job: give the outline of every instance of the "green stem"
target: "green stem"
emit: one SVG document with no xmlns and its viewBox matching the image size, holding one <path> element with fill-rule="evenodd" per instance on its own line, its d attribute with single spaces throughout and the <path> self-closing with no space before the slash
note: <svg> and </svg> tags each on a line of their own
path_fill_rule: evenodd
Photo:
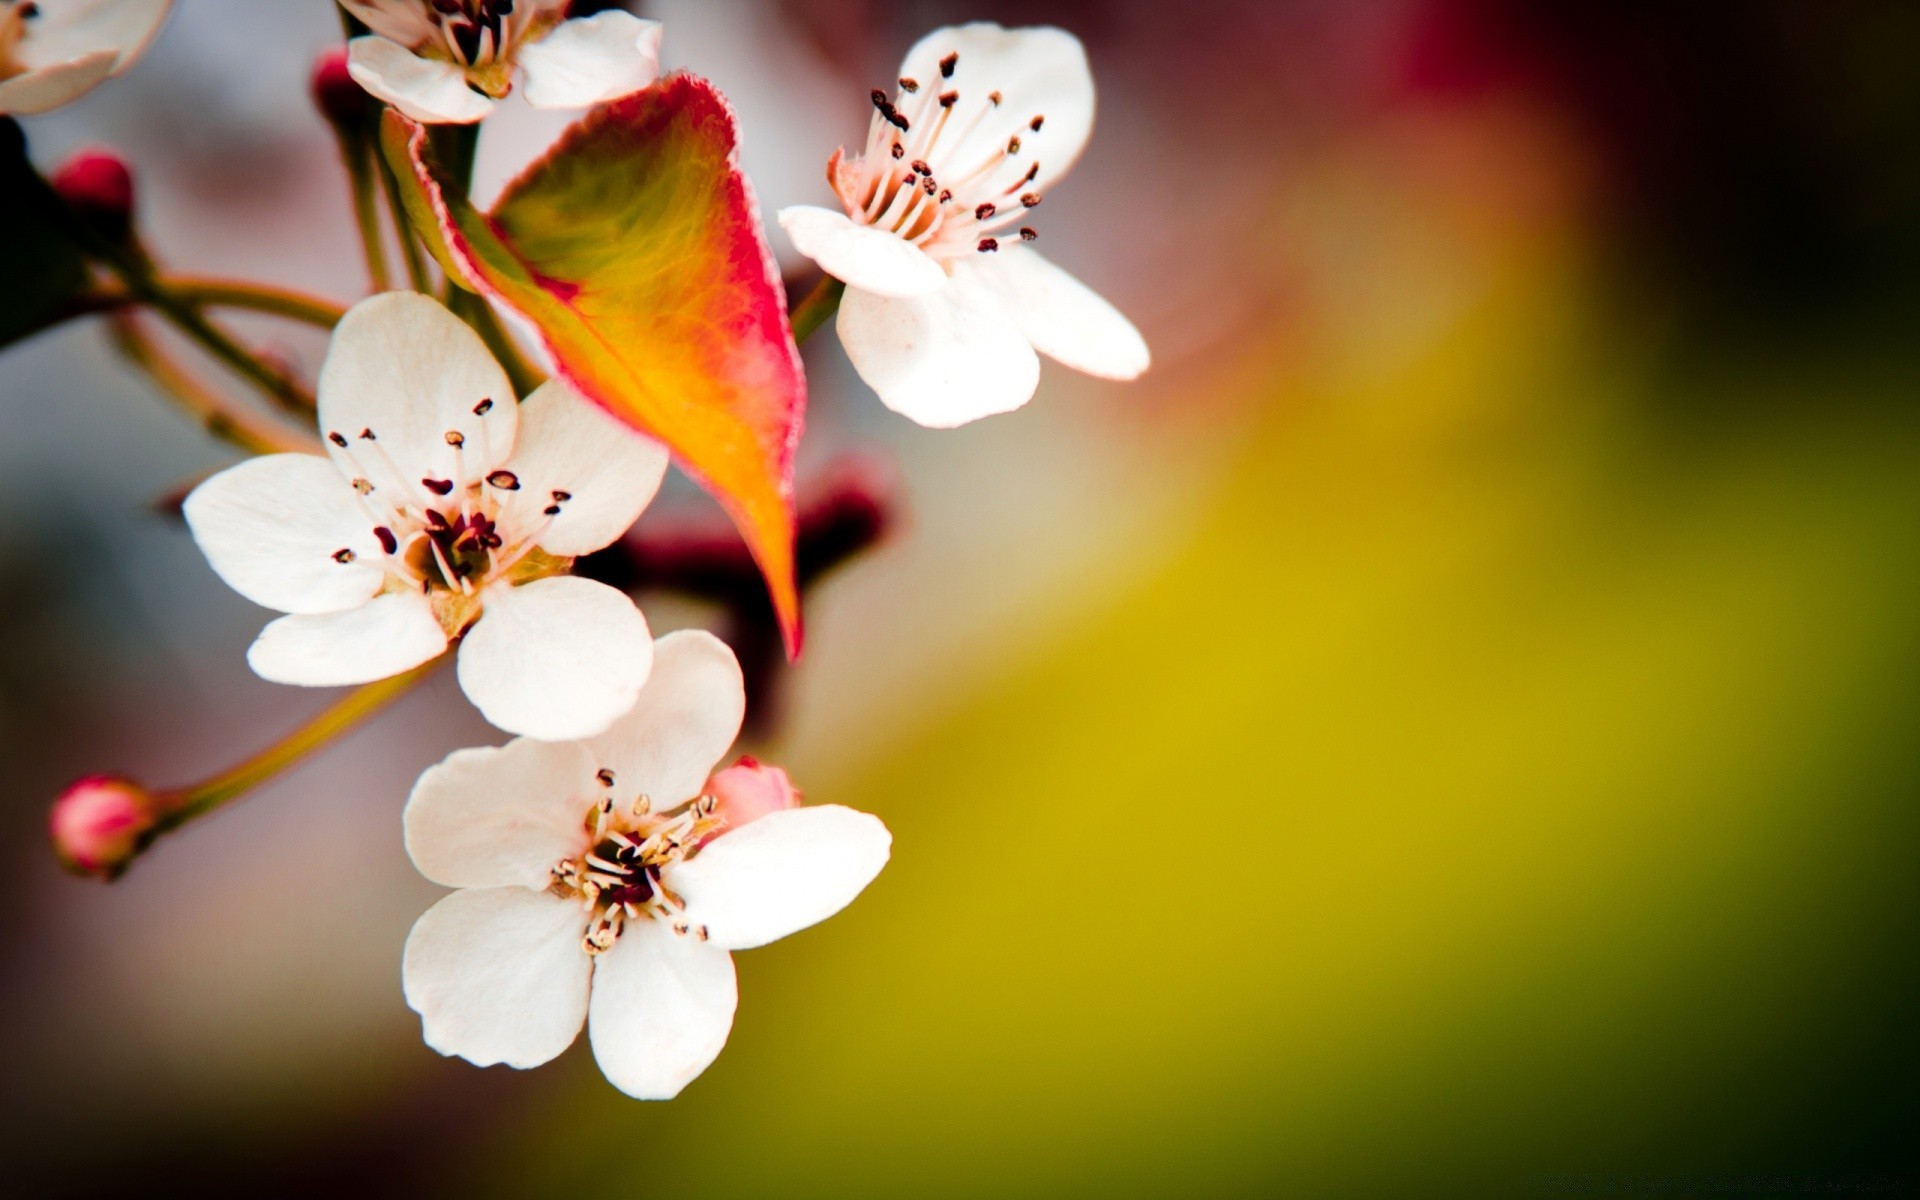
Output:
<svg viewBox="0 0 1920 1200">
<path fill-rule="evenodd" d="M 383 156 L 376 155 L 376 169 L 379 173 L 390 216 L 398 235 L 412 290 L 432 294 L 432 284 L 423 256 L 408 219 L 397 181 Z"/>
<path fill-rule="evenodd" d="M 790 325 L 795 342 L 803 342 L 831 317 L 839 307 L 845 288 L 843 281 L 824 274 L 815 286 L 790 312 Z"/>
<path fill-rule="evenodd" d="M 248 759 L 197 784 L 168 791 L 159 798 L 166 814 L 158 824 L 158 831 L 172 830 L 229 802 L 275 776 L 352 729 L 399 698 L 444 662 L 445 655 L 397 676 L 361 686 L 297 730 Z"/>
<path fill-rule="evenodd" d="M 147 373 L 161 391 L 211 434 L 251 454 L 317 451 L 317 442 L 267 419 L 249 409 L 237 406 L 199 380 L 164 351 L 132 313 L 123 311 L 113 315 L 110 326 L 115 348 L 127 359 Z"/>
<path fill-rule="evenodd" d="M 392 288 L 378 209 L 379 200 L 375 191 L 374 173 L 378 169 L 371 147 L 363 140 L 342 131 L 338 138 L 340 153 L 348 174 L 355 218 L 373 292 L 384 292 Z"/>
<path fill-rule="evenodd" d="M 330 330 L 344 316 L 344 307 L 331 301 L 291 289 L 257 283 L 190 276 L 164 276 L 156 283 L 189 305 L 234 308 L 270 314 Z M 80 294 L 38 325 L 32 332 L 38 333 L 80 317 L 115 313 L 138 307 L 143 302 L 131 292 L 121 287 L 98 287 Z"/>
</svg>

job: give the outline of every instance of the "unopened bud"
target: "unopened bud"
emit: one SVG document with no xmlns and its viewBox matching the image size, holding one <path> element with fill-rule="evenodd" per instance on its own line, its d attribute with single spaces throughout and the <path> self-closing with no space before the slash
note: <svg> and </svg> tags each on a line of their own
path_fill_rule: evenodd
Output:
<svg viewBox="0 0 1920 1200">
<path fill-rule="evenodd" d="M 779 767 L 761 763 L 750 756 L 742 756 L 735 765 L 717 772 L 708 779 L 704 792 L 719 801 L 714 812 L 722 823 L 721 832 L 739 828 L 770 813 L 800 806 L 803 797 L 785 771 Z"/>
<path fill-rule="evenodd" d="M 115 243 L 125 242 L 132 228 L 135 200 L 133 178 L 125 162 L 108 150 L 84 150 L 70 158 L 52 174 L 49 182 L 71 210 L 102 236 Z"/>
<path fill-rule="evenodd" d="M 155 835 L 161 814 L 156 796 L 125 777 L 104 774 L 85 777 L 68 787 L 54 803 L 48 825 L 57 857 L 68 870 L 109 880 L 119 876 Z"/>
<path fill-rule="evenodd" d="M 376 101 L 352 77 L 349 70 L 347 49 L 343 46 L 336 46 L 322 53 L 315 62 L 310 81 L 310 92 L 317 109 L 336 129 L 357 128 L 367 122 L 377 107 Z"/>
</svg>

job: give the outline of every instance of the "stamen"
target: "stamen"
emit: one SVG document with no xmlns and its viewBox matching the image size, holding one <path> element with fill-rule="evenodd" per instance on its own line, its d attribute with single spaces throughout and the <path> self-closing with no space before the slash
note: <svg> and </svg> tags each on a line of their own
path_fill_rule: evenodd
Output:
<svg viewBox="0 0 1920 1200">
<path fill-rule="evenodd" d="M 976 220 L 985 220 L 994 215 L 997 210 L 995 205 L 989 201 L 980 204 L 975 208 L 974 215 Z"/>
<path fill-rule="evenodd" d="M 1001 91 L 996 90 L 989 93 L 988 99 L 993 107 L 998 107 L 1002 104 L 1003 98 Z"/>
<path fill-rule="evenodd" d="M 596 779 L 604 786 L 610 788 L 614 786 L 615 782 L 615 774 L 611 769 L 601 768 L 596 773 Z M 606 802 L 610 805 L 611 801 Z"/>
<path fill-rule="evenodd" d="M 898 84 L 901 89 L 909 94 L 917 93 L 919 86 L 917 81 L 910 77 L 903 77 L 898 80 Z"/>
<path fill-rule="evenodd" d="M 1039 132 L 1044 122 L 1044 115 L 1036 115 L 1029 123 L 1030 129 L 1035 132 Z"/>
<path fill-rule="evenodd" d="M 430 477 L 423 477 L 421 481 L 422 485 L 435 495 L 445 497 L 453 491 L 454 485 L 451 480 L 437 480 Z"/>
<path fill-rule="evenodd" d="M 456 430 L 450 430 L 445 433 L 444 438 L 448 445 L 457 449 L 463 447 L 465 443 L 465 439 L 463 434 Z"/>
<path fill-rule="evenodd" d="M 1037 240 L 1038 235 L 1037 231 L 1030 227 L 1022 226 L 1019 232 L 1022 240 L 1028 242 Z"/>
<path fill-rule="evenodd" d="M 341 448 L 346 448 L 349 444 L 347 438 L 339 432 L 329 432 L 328 437 L 331 442 Z"/>
<path fill-rule="evenodd" d="M 959 100 L 959 93 L 956 91 L 949 91 L 940 95 L 938 99 L 940 107 L 945 108 L 950 108 Z"/>
<path fill-rule="evenodd" d="M 943 78 L 950 78 L 954 75 L 959 57 L 957 51 L 948 54 L 939 61 L 940 70 Z"/>
<path fill-rule="evenodd" d="M 385 553 L 390 556 L 396 553 L 398 549 L 398 541 L 393 531 L 389 527 L 381 526 L 373 530 Z"/>
<path fill-rule="evenodd" d="M 332 557 L 335 562 L 342 564 L 347 564 L 351 563 L 355 560 L 356 556 L 355 552 L 350 548 L 341 548 L 333 553 Z"/>
<path fill-rule="evenodd" d="M 499 490 L 512 491 L 519 490 L 520 482 L 518 478 L 513 472 L 502 469 L 491 472 L 486 478 L 486 482 Z"/>
<path fill-rule="evenodd" d="M 491 410 L 494 405 L 494 401 L 490 398 L 485 398 L 476 405 L 472 410 L 475 416 L 484 416 Z"/>
<path fill-rule="evenodd" d="M 987 237 L 979 240 L 976 248 L 983 253 L 994 252 L 999 248 L 997 239 L 992 237 Z"/>
</svg>

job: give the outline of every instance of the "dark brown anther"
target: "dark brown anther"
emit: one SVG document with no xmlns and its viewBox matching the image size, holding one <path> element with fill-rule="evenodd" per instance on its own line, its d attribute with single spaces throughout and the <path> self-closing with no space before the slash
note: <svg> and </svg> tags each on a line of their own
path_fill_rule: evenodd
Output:
<svg viewBox="0 0 1920 1200">
<path fill-rule="evenodd" d="M 956 103 L 959 98 L 959 93 L 956 91 L 949 91 L 939 95 L 938 102 L 942 108 L 950 108 Z"/>
<path fill-rule="evenodd" d="M 551 498 L 556 502 L 563 503 L 573 498 L 570 492 L 558 489 L 554 489 L 550 493 Z"/>
<path fill-rule="evenodd" d="M 999 244 L 997 239 L 992 237 L 981 238 L 978 244 L 977 248 L 979 252 L 986 253 L 997 251 Z"/>
<path fill-rule="evenodd" d="M 494 404 L 492 398 L 486 398 L 479 402 L 472 411 L 476 416 L 483 416 L 490 411 Z"/>
<path fill-rule="evenodd" d="M 997 208 L 992 202 L 985 202 L 978 205 L 974 211 L 975 219 L 983 221 L 995 215 Z"/>
<path fill-rule="evenodd" d="M 1002 93 L 996 90 L 989 93 L 989 101 L 994 107 L 998 107 L 1002 104 L 1003 98 Z"/>
<path fill-rule="evenodd" d="M 454 485 L 451 480 L 436 480 L 430 477 L 423 477 L 421 481 L 422 485 L 435 495 L 442 496 L 448 495 L 453 491 Z"/>
<path fill-rule="evenodd" d="M 428 509 L 425 514 L 426 522 L 430 530 L 437 532 L 443 532 L 450 528 L 449 523 L 445 515 L 436 510 Z"/>
<path fill-rule="evenodd" d="M 912 94 L 917 92 L 919 85 L 917 81 L 910 77 L 903 77 L 898 80 L 898 84 L 902 91 Z"/>
<path fill-rule="evenodd" d="M 596 778 L 603 786 L 611 788 L 615 783 L 615 774 L 611 769 L 601 768 L 596 773 Z"/>
<path fill-rule="evenodd" d="M 508 491 L 518 490 L 520 483 L 517 476 L 510 471 L 502 469 L 491 472 L 486 478 L 487 482 L 492 486 L 498 489 Z"/>
<path fill-rule="evenodd" d="M 910 165 L 912 170 L 919 174 L 931 176 L 930 166 L 923 160 L 916 159 Z"/>
<path fill-rule="evenodd" d="M 1030 227 L 1021 227 L 1019 233 L 1022 240 L 1029 242 L 1036 240 L 1038 236 L 1037 231 Z"/>
<path fill-rule="evenodd" d="M 1019 153 L 1021 146 L 1020 138 L 1017 135 L 1010 138 L 1007 147 L 1007 153 L 1011 155 Z"/>
<path fill-rule="evenodd" d="M 333 553 L 332 557 L 335 562 L 342 564 L 348 564 L 354 561 L 356 557 L 355 552 L 350 548 L 341 548 Z"/>
<path fill-rule="evenodd" d="M 376 434 L 369 428 L 363 428 L 358 435 L 360 439 L 368 441 L 377 441 Z"/>
<path fill-rule="evenodd" d="M 891 146 L 891 155 L 896 160 L 904 158 L 904 148 L 900 143 L 896 142 Z"/>
<path fill-rule="evenodd" d="M 1041 202 L 1042 196 L 1038 193 L 1029 192 L 1021 195 L 1019 199 L 1021 204 L 1025 207 L 1029 209 L 1037 207 Z"/>
<path fill-rule="evenodd" d="M 941 189 L 938 195 L 938 202 L 944 203 L 952 199 L 952 194 L 950 190 L 946 189 Z"/>
<path fill-rule="evenodd" d="M 562 510 L 560 505 L 555 504 L 549 506 L 543 510 L 544 515 L 551 516 L 558 516 Z"/>
<path fill-rule="evenodd" d="M 348 445 L 348 439 L 337 431 L 328 433 L 328 439 L 334 444 L 339 447 L 344 448 Z"/>
<path fill-rule="evenodd" d="M 955 53 L 950 53 L 939 61 L 940 70 L 943 78 L 950 78 L 954 75 L 959 56 Z"/>
<path fill-rule="evenodd" d="M 1036 132 L 1040 131 L 1044 122 L 1044 115 L 1037 115 L 1031 119 L 1029 124 L 1032 131 Z"/>
<path fill-rule="evenodd" d="M 30 19 L 37 18 L 40 14 L 39 5 L 31 0 L 25 2 L 18 5 L 16 10 L 23 19 Z"/>
<path fill-rule="evenodd" d="M 374 489 L 370 481 L 364 478 L 356 478 L 351 481 L 352 488 L 359 494 L 363 496 L 370 494 Z"/>
<path fill-rule="evenodd" d="M 890 108 L 884 115 L 888 121 L 901 131 L 909 131 L 911 127 L 907 118 L 896 110 Z"/>
<path fill-rule="evenodd" d="M 465 443 L 464 435 L 457 431 L 447 431 L 444 436 L 446 443 L 455 448 L 462 448 Z"/>
<path fill-rule="evenodd" d="M 1016 187 L 1024 185 L 1033 181 L 1039 172 L 1040 168 L 1040 164 L 1036 161 L 1024 176 Z"/>
<path fill-rule="evenodd" d="M 931 196 L 935 194 L 936 188 L 935 181 L 929 176 L 922 180 L 922 185 L 926 194 Z"/>
<path fill-rule="evenodd" d="M 375 528 L 373 532 L 380 543 L 384 552 L 390 556 L 398 550 L 398 541 L 392 530 L 383 526 Z"/>
</svg>

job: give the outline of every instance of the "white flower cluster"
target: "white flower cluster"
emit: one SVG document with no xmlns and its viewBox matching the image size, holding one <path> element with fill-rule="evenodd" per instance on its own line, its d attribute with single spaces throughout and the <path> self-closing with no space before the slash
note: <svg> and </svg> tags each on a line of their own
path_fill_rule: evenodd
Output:
<svg viewBox="0 0 1920 1200">
<path fill-rule="evenodd" d="M 628 594 L 571 572 L 577 559 L 620 540 L 662 484 L 668 450 L 555 378 L 521 398 L 475 329 L 425 293 L 375 294 L 339 320 L 317 382 L 320 453 L 263 454 L 206 479 L 185 499 L 184 517 L 213 570 L 239 594 L 280 614 L 255 639 L 247 660 L 263 679 L 312 687 L 364 684 L 408 672 L 452 650 L 462 691 L 511 743 L 456 752 L 421 776 L 404 810 L 405 845 L 422 874 L 455 890 L 419 919 L 405 945 L 403 986 L 433 1048 L 481 1064 L 539 1065 L 562 1053 L 584 1024 L 606 1077 L 636 1098 L 670 1098 L 708 1066 L 727 1040 L 737 999 L 731 956 L 819 922 L 849 904 L 888 862 L 891 835 L 876 817 L 837 806 L 805 806 L 783 772 L 747 759 L 720 769 L 742 726 L 746 690 L 733 652 L 702 631 L 655 638 Z M 1092 375 L 1126 380 L 1147 369 L 1147 345 L 1123 315 L 1033 250 L 1032 212 L 1083 151 L 1094 121 L 1094 87 L 1081 43 L 1064 31 L 971 24 L 932 32 L 909 51 L 893 89 L 874 91 L 870 132 L 858 155 L 833 154 L 828 176 L 841 208 L 788 207 L 778 218 L 797 247 L 845 285 L 837 331 L 855 367 L 888 406 L 927 426 L 949 427 L 1024 405 L 1037 386 L 1040 353 Z M 419 123 L 476 123 L 516 87 L 535 106 L 584 107 L 646 89 L 659 73 L 660 25 L 613 10 L 570 20 L 567 0 L 338 0 L 369 32 L 349 43 L 346 71 L 368 93 Z M 74 99 L 131 64 L 165 19 L 169 0 L 0 0 L 0 113 L 37 113 Z M 135 853 L 145 826 L 118 817 L 153 798 L 122 781 L 94 779 L 88 808 L 64 811 L 72 829 L 108 829 Z M 116 870 L 125 857 L 69 858 Z"/>
</svg>

